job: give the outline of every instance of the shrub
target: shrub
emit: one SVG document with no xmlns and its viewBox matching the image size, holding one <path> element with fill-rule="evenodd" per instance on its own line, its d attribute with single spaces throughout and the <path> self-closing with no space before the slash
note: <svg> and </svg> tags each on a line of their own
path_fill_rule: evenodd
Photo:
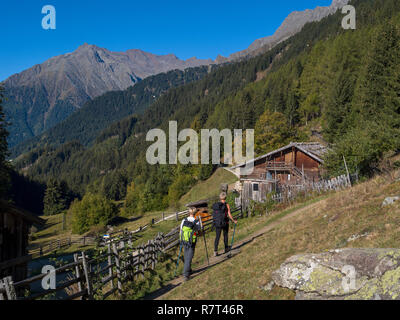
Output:
<svg viewBox="0 0 400 320">
<path fill-rule="evenodd" d="M 88 193 L 83 198 L 81 201 L 74 201 L 71 206 L 70 210 L 73 217 L 73 232 L 76 233 L 82 234 L 90 230 L 90 227 L 98 225 L 101 226 L 105 226 L 109 220 L 113 217 L 117 215 L 118 211 L 116 207 L 113 202 L 100 195 L 96 194 Z"/>
</svg>

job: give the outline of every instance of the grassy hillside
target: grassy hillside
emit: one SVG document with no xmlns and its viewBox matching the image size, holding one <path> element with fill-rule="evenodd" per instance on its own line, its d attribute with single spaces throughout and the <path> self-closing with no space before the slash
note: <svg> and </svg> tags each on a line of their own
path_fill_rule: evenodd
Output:
<svg viewBox="0 0 400 320">
<path fill-rule="evenodd" d="M 210 178 L 204 181 L 199 182 L 187 193 L 180 199 L 180 204 L 185 206 L 185 204 L 203 199 L 208 199 L 219 195 L 220 191 L 221 184 L 226 183 L 230 185 L 237 181 L 239 179 L 235 175 L 222 168 L 218 168 L 215 172 Z"/>
<path fill-rule="evenodd" d="M 290 256 L 301 253 L 317 253 L 332 249 L 349 247 L 362 248 L 394 248 L 400 246 L 400 203 L 382 208 L 381 204 L 386 197 L 400 194 L 400 181 L 387 176 L 380 176 L 349 189 L 332 194 L 316 201 L 302 208 L 274 214 L 283 217 L 286 213 L 286 218 L 282 220 L 275 220 L 276 225 L 272 229 L 241 248 L 241 253 L 229 260 L 212 268 L 199 276 L 194 280 L 180 286 L 162 298 L 169 299 L 293 299 L 295 295 L 291 291 L 276 287 L 268 293 L 259 288 L 271 281 L 271 272 L 277 269 Z M 271 224 L 271 218 L 261 218 L 256 230 Z M 202 253 L 200 247 L 196 254 L 197 261 L 201 259 Z M 350 239 L 359 236 L 356 240 Z"/>
</svg>

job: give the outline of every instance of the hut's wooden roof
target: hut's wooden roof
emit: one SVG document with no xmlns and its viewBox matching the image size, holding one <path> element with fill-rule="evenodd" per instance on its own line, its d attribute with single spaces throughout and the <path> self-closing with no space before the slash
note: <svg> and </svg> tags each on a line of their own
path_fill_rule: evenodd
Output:
<svg viewBox="0 0 400 320">
<path fill-rule="evenodd" d="M 186 207 L 190 208 L 191 207 L 199 208 L 200 207 L 204 207 L 208 206 L 208 200 L 201 200 L 199 201 L 186 204 Z"/>
<path fill-rule="evenodd" d="M 320 163 L 323 163 L 323 157 L 329 149 L 325 146 L 317 142 L 291 142 L 291 143 L 281 148 L 272 151 L 268 153 L 254 159 L 250 160 L 245 163 L 234 166 L 230 168 L 232 170 L 243 166 L 247 163 L 255 162 L 262 159 L 267 158 L 276 154 L 282 151 L 295 147 Z"/>
<path fill-rule="evenodd" d="M 0 200 L 0 213 L 9 213 L 18 216 L 32 224 L 44 225 L 46 221 L 29 212 L 21 208 L 15 206 L 3 200 Z"/>
</svg>

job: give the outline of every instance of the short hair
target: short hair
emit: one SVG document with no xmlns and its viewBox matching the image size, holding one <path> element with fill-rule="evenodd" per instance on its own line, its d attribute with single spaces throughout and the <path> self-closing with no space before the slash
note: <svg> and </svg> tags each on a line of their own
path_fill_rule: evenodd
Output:
<svg viewBox="0 0 400 320">
<path fill-rule="evenodd" d="M 222 192 L 219 197 L 220 197 L 220 200 L 226 200 L 227 194 L 224 192 Z"/>
<path fill-rule="evenodd" d="M 197 210 L 198 209 L 194 207 L 190 207 L 189 210 L 189 214 L 196 214 Z"/>
</svg>

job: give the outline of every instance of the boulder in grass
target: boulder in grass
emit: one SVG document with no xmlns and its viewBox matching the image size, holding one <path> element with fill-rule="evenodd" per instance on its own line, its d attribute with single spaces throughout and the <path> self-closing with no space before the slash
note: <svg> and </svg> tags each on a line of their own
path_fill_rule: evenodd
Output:
<svg viewBox="0 0 400 320">
<path fill-rule="evenodd" d="M 294 290 L 296 294 L 296 299 L 303 300 L 400 300 L 400 249 L 362 249 L 350 248 L 346 249 L 334 250 L 318 254 L 300 254 L 287 259 L 272 275 L 273 282 L 278 286 Z"/>
<path fill-rule="evenodd" d="M 398 201 L 400 198 L 399 196 L 394 196 L 396 197 L 389 197 L 385 198 L 385 199 L 382 204 L 382 208 L 383 207 L 394 204 L 394 202 Z"/>
</svg>

